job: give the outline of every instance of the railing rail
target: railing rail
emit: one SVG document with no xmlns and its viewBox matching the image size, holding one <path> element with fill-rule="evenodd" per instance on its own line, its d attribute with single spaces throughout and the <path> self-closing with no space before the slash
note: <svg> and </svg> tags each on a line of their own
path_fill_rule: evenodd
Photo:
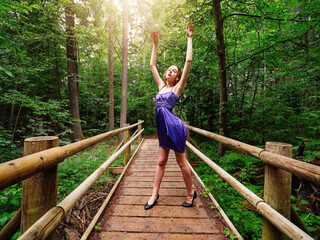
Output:
<svg viewBox="0 0 320 240">
<path fill-rule="evenodd" d="M 4 163 L 0 165 L 0 190 L 54 166 L 61 162 L 66 158 L 79 152 L 110 137 L 138 126 L 138 130 L 132 135 L 130 140 L 127 139 L 122 147 L 119 146 L 108 160 L 104 163 L 61 202 L 46 213 L 24 233 L 19 239 L 43 239 L 49 236 L 51 232 L 55 229 L 68 211 L 73 207 L 76 202 L 94 183 L 121 153 L 125 151 L 136 138 L 141 138 L 142 130 L 140 125 L 144 122 L 139 120 L 138 123 L 105 133 L 74 143 L 61 147 L 57 147 Z M 320 184 L 320 167 L 306 163 L 274 153 L 204 130 L 186 124 L 188 129 L 235 149 L 255 157 L 261 160 L 267 164 L 287 171 L 317 184 Z M 269 205 L 262 199 L 248 189 L 242 184 L 221 168 L 191 144 L 187 141 L 186 146 L 190 149 L 214 170 L 240 194 L 247 200 L 269 221 L 282 232 L 291 239 L 307 239 L 311 240 L 312 238 Z"/>
<path fill-rule="evenodd" d="M 138 138 L 138 145 L 142 140 L 141 134 L 143 130 L 141 126 L 144 121 L 139 120 L 138 123 L 131 125 L 127 124 L 122 128 L 104 133 L 84 140 L 60 147 L 55 147 L 42 151 L 43 149 L 47 149 L 49 145 L 57 146 L 57 138 L 47 137 L 30 138 L 26 140 L 30 146 L 36 146 L 30 149 L 25 146 L 25 153 L 30 155 L 0 164 L 0 190 L 4 189 L 20 181 L 24 180 L 23 186 L 26 198 L 23 197 L 23 201 L 22 206 L 16 214 L 0 232 L 0 238 L 9 239 L 17 230 L 21 219 L 21 231 L 23 234 L 19 239 L 36 239 L 40 236 L 50 237 L 50 239 L 55 238 L 54 234 L 49 235 L 63 218 L 66 212 L 71 209 L 78 199 L 86 192 L 111 164 L 122 152 L 127 151 L 124 157 L 124 164 L 128 161 L 126 158 L 130 158 L 130 146 L 131 142 Z M 116 149 L 110 158 L 93 173 L 59 204 L 56 207 L 56 201 L 57 187 L 56 182 L 57 178 L 57 165 L 66 158 L 86 149 L 100 142 L 121 132 L 125 132 L 127 137 L 124 141 L 124 145 L 120 148 Z M 25 188 L 28 182 L 30 186 L 42 190 L 37 195 L 46 197 L 42 197 L 40 202 L 32 196 L 33 191 L 29 192 Z M 137 130 L 130 139 L 129 130 L 137 126 Z M 50 182 L 49 186 L 45 180 L 49 178 L 56 179 Z M 46 195 L 47 191 L 52 191 L 52 194 Z M 27 208 L 31 202 L 31 209 Z M 50 141 L 56 142 L 52 145 Z M 33 231 L 31 235 L 27 232 Z M 33 203 L 37 203 L 36 207 Z M 36 220 L 41 216 L 40 220 Z M 35 183 L 37 187 L 33 186 Z"/>
<path fill-rule="evenodd" d="M 269 152 L 263 149 L 235 140 L 201 129 L 188 125 L 187 124 L 187 128 L 192 131 L 200 134 L 216 141 L 223 143 L 223 144 L 232 148 L 248 154 L 259 159 L 268 164 L 284 170 L 289 172 L 295 175 L 320 185 L 320 167 L 315 165 L 296 160 L 292 158 L 287 157 L 274 153 Z"/>
<path fill-rule="evenodd" d="M 248 189 L 242 184 L 221 168 L 192 145 L 187 141 L 187 146 L 198 156 L 214 170 L 221 178 L 227 182 L 241 195 L 247 200 L 265 217 L 276 226 L 279 230 L 285 234 L 291 239 L 307 239 L 311 240 L 314 239 L 300 229 L 266 203 L 263 200 Z"/>
<path fill-rule="evenodd" d="M 30 177 L 51 167 L 56 165 L 64 160 L 64 159 L 73 155 L 108 138 L 135 127 L 144 122 L 138 122 L 138 123 L 125 127 L 111 131 L 77 142 L 63 146 L 53 148 L 40 152 L 26 156 L 13 160 L 0 164 L 0 190 L 4 189 L 14 184 Z"/>
<path fill-rule="evenodd" d="M 72 192 L 63 200 L 55 207 L 50 210 L 44 215 L 23 234 L 19 239 L 45 239 L 58 225 L 68 211 L 73 207 L 76 202 L 95 182 L 103 173 L 131 143 L 133 141 L 141 134 L 144 129 L 139 132 L 125 144 L 116 152 L 103 164 L 83 182 Z"/>
<path fill-rule="evenodd" d="M 281 232 L 291 239 L 307 239 L 311 240 L 314 239 L 274 209 L 262 199 L 248 189 L 242 184 L 225 171 L 187 141 L 186 146 L 190 149 L 214 170 L 224 180 L 255 207 L 261 214 Z M 269 152 L 265 150 L 213 133 L 188 125 L 187 126 L 188 129 L 214 140 L 222 143 L 237 150 L 241 151 L 257 158 L 270 165 L 292 173 L 316 183 L 319 184 L 320 176 L 320 167 L 310 164 L 298 161 L 292 158 Z"/>
</svg>

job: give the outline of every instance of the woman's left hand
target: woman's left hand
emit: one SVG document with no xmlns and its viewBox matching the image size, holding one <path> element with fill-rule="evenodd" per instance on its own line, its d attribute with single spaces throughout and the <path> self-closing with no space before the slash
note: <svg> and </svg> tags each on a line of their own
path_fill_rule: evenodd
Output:
<svg viewBox="0 0 320 240">
<path fill-rule="evenodd" d="M 191 22 L 190 21 L 187 27 L 186 34 L 187 32 L 187 37 L 192 37 L 194 32 L 194 28 L 195 29 Z"/>
</svg>

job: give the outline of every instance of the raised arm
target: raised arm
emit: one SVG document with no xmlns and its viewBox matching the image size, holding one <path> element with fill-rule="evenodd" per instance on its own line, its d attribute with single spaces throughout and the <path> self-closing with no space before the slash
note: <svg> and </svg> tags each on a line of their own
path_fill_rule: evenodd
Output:
<svg viewBox="0 0 320 240">
<path fill-rule="evenodd" d="M 150 63 L 150 67 L 154 78 L 157 85 L 159 89 L 163 87 L 165 85 L 158 72 L 156 66 L 157 46 L 158 48 L 158 33 L 156 32 L 152 32 L 151 36 L 153 41 L 153 46 L 151 58 Z"/>
<path fill-rule="evenodd" d="M 186 59 L 183 71 L 180 80 L 176 85 L 173 90 L 177 96 L 180 96 L 186 85 L 188 75 L 190 70 L 192 58 L 192 38 L 194 31 L 194 27 L 190 21 L 189 23 L 186 30 L 187 38 L 187 48 Z"/>
</svg>

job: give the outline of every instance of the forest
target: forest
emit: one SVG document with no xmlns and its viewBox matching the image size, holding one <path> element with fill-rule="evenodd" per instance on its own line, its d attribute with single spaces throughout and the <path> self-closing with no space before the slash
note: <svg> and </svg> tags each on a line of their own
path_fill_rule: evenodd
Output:
<svg viewBox="0 0 320 240">
<path fill-rule="evenodd" d="M 256 146 L 262 146 L 271 141 L 292 144 L 295 156 L 301 143 L 307 144 L 299 160 L 320 165 L 320 0 L 310 0 L 163 0 L 1 0 L 0 8 L 0 164 L 22 156 L 24 139 L 37 136 L 59 136 L 60 146 L 136 122 L 140 119 L 144 121 L 145 135 L 156 133 L 155 110 L 155 96 L 158 90 L 150 70 L 150 59 L 152 48 L 151 32 L 157 31 L 159 35 L 157 67 L 161 76 L 172 63 L 183 67 L 187 47 L 186 26 L 190 21 L 196 29 L 193 38 L 193 58 L 187 85 L 175 108 L 175 113 L 184 121 L 189 121 L 190 125 Z M 233 212 L 244 202 L 230 189 L 222 190 L 224 184 L 209 170 L 201 163 L 196 171 L 210 183 L 214 183 L 216 189 L 210 189 L 225 195 L 220 195 L 222 202 L 234 200 L 240 204 L 227 213 L 246 239 L 260 239 L 261 226 L 256 213 L 244 209 L 243 215 Z M 232 174 L 262 165 L 250 158 L 199 136 L 193 136 L 205 153 Z M 314 237 L 320 237 L 320 192 L 315 192 L 316 199 L 313 203 L 302 198 L 297 190 L 291 197 L 299 213 L 303 214 L 305 223 Z M 0 229 L 4 226 L 19 204 L 19 193 L 0 193 L 0 205 L 7 206 L 0 213 Z M 250 226 L 242 226 L 239 220 L 247 214 L 251 222 L 258 222 Z M 262 187 L 253 190 L 258 193 L 263 187 L 263 182 L 258 182 Z M 13 198 L 17 203 L 9 203 Z"/>
</svg>

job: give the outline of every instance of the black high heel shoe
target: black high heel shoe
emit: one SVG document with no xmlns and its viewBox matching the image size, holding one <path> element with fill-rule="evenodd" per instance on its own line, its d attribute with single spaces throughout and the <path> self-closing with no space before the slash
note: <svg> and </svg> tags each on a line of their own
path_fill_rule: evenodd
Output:
<svg viewBox="0 0 320 240">
<path fill-rule="evenodd" d="M 148 202 L 145 204 L 144 209 L 147 210 L 148 210 L 152 208 L 156 205 L 158 198 L 159 200 L 159 195 L 158 193 L 156 200 L 155 199 L 154 203 L 149 205 Z"/>
<path fill-rule="evenodd" d="M 193 205 L 193 203 L 197 196 L 197 192 L 195 191 L 194 190 L 193 200 L 192 198 L 192 203 L 187 203 L 186 201 L 182 203 L 182 206 L 185 207 L 192 207 Z"/>
</svg>

